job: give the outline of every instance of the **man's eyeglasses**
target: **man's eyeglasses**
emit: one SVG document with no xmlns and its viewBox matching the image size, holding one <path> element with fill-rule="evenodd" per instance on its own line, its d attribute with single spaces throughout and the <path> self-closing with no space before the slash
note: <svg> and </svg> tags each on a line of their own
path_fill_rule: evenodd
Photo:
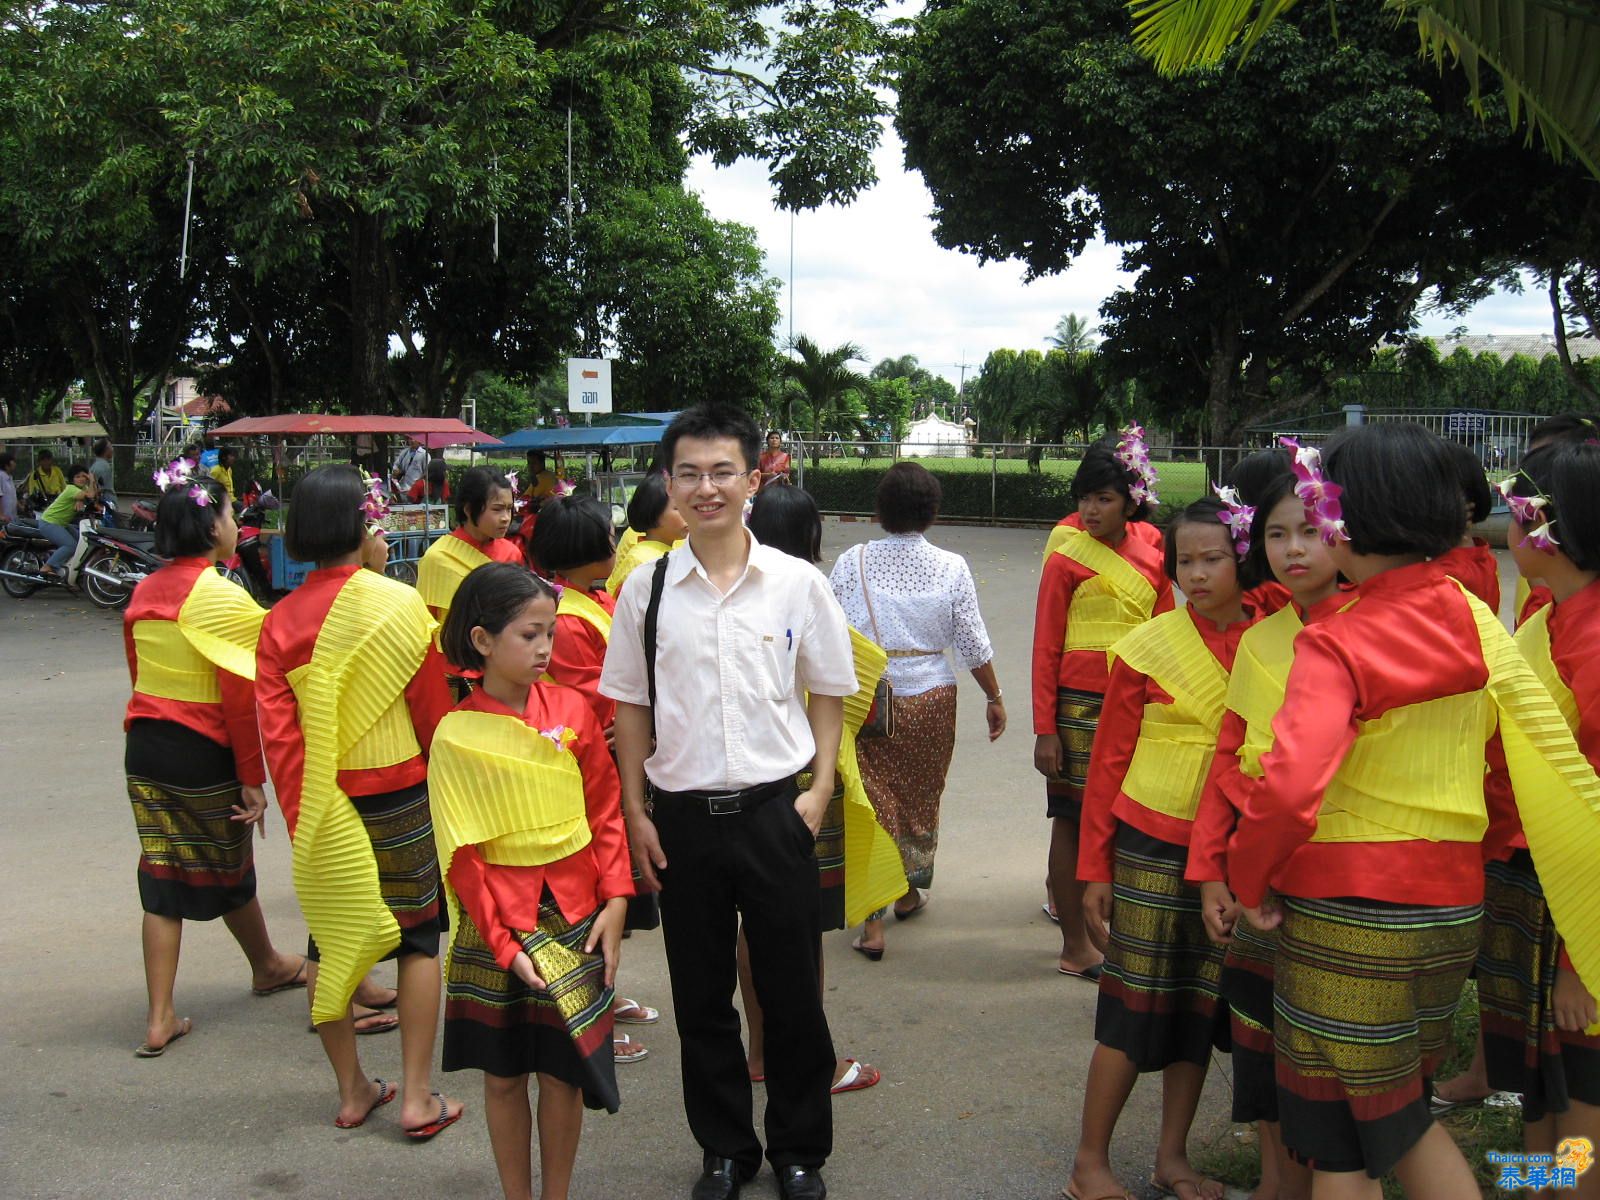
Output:
<svg viewBox="0 0 1600 1200">
<path fill-rule="evenodd" d="M 697 472 L 685 469 L 676 471 L 671 476 L 672 482 L 680 488 L 689 489 L 697 487 L 702 479 L 709 479 L 716 488 L 726 488 L 732 485 L 738 480 L 750 474 L 749 470 L 737 472 L 729 469 L 722 469 L 710 472 Z"/>
</svg>

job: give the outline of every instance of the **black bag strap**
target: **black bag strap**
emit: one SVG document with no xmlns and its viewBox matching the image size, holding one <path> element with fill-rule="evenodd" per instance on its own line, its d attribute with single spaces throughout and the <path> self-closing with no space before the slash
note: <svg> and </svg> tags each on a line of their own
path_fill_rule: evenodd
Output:
<svg viewBox="0 0 1600 1200">
<path fill-rule="evenodd" d="M 657 559 L 653 569 L 650 594 L 644 616 L 643 637 L 646 662 L 648 695 L 651 712 L 652 737 L 655 731 L 655 709 L 657 698 L 656 673 L 655 669 L 659 612 L 664 589 L 669 553 Z"/>
</svg>

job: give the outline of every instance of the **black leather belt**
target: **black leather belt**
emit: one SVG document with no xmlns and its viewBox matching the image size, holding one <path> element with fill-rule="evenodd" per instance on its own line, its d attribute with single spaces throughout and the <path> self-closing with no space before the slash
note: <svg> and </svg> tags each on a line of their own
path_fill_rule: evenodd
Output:
<svg viewBox="0 0 1600 1200">
<path fill-rule="evenodd" d="M 657 804 L 665 803 L 694 808 L 704 807 L 709 815 L 732 815 L 752 809 L 790 789 L 795 784 L 794 777 L 790 776 L 771 782 L 737 790 L 719 791 L 703 791 L 699 790 L 672 792 L 651 788 L 651 798 Z"/>
</svg>

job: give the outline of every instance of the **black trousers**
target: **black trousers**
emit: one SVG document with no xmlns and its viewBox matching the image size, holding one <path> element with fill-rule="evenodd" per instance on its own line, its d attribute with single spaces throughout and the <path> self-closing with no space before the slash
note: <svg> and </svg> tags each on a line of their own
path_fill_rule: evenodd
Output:
<svg viewBox="0 0 1600 1200">
<path fill-rule="evenodd" d="M 711 816 L 703 804 L 663 798 L 655 804 L 654 819 L 668 866 L 662 874 L 661 908 L 674 1011 L 681 1044 L 683 1086 L 687 1120 L 704 1152 L 731 1159 L 750 1174 L 760 1167 L 762 1148 L 752 1121 L 752 1090 L 734 997 L 738 922 L 743 917 L 756 993 L 765 1017 L 767 1157 L 776 1169 L 792 1164 L 819 1168 L 831 1152 L 834 1051 L 821 1000 L 818 878 L 811 834 L 792 805 L 798 791 L 793 784 L 747 812 Z"/>
</svg>

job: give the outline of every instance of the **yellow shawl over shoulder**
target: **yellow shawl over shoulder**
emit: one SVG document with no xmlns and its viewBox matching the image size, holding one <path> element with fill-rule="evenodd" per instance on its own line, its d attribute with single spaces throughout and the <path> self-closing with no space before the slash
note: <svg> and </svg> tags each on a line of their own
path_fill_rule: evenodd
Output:
<svg viewBox="0 0 1600 1200">
<path fill-rule="evenodd" d="M 906 893 L 908 887 L 898 846 L 881 825 L 865 789 L 857 759 L 857 736 L 870 710 L 875 690 L 888 664 L 885 651 L 852 627 L 850 633 L 858 690 L 844 699 L 844 720 L 837 770 L 844 789 L 845 919 L 852 926 Z"/>
<path fill-rule="evenodd" d="M 399 942 L 399 927 L 382 899 L 373 849 L 358 812 L 337 784 L 341 760 L 382 721 L 404 692 L 426 655 L 437 625 L 414 589 L 369 570 L 356 571 L 340 590 L 320 630 L 309 666 L 292 677 L 306 747 L 302 800 L 293 849 L 293 876 L 300 905 L 323 958 L 312 1018 L 318 1025 L 344 1016 L 359 980 Z"/>
<path fill-rule="evenodd" d="M 447 880 L 451 862 L 463 846 L 477 846 L 487 862 L 502 866 L 539 866 L 565 858 L 589 845 L 593 834 L 588 823 L 582 772 L 570 748 L 576 732 L 564 726 L 540 732 L 512 715 L 459 710 L 446 715 L 436 730 L 429 761 L 430 804 L 441 872 L 451 908 L 452 936 L 461 927 L 459 901 Z"/>
<path fill-rule="evenodd" d="M 453 533 L 440 538 L 431 545 L 418 564 L 416 591 L 427 606 L 442 613 L 447 612 L 461 583 L 471 571 L 492 561 L 486 554 Z"/>
<path fill-rule="evenodd" d="M 142 620 L 135 623 L 133 633 L 137 658 L 137 691 L 144 695 L 195 703 L 219 703 L 222 697 L 215 670 L 221 669 L 248 680 L 255 680 L 255 649 L 266 613 L 243 588 L 224 578 L 210 567 L 200 571 L 176 621 Z"/>
<path fill-rule="evenodd" d="M 1095 576 L 1075 588 L 1069 608 L 1064 640 L 1064 650 L 1107 650 L 1123 636 L 1150 619 L 1157 599 L 1157 590 L 1142 573 L 1114 550 L 1085 531 L 1078 530 L 1055 551 L 1095 572 Z"/>
</svg>

